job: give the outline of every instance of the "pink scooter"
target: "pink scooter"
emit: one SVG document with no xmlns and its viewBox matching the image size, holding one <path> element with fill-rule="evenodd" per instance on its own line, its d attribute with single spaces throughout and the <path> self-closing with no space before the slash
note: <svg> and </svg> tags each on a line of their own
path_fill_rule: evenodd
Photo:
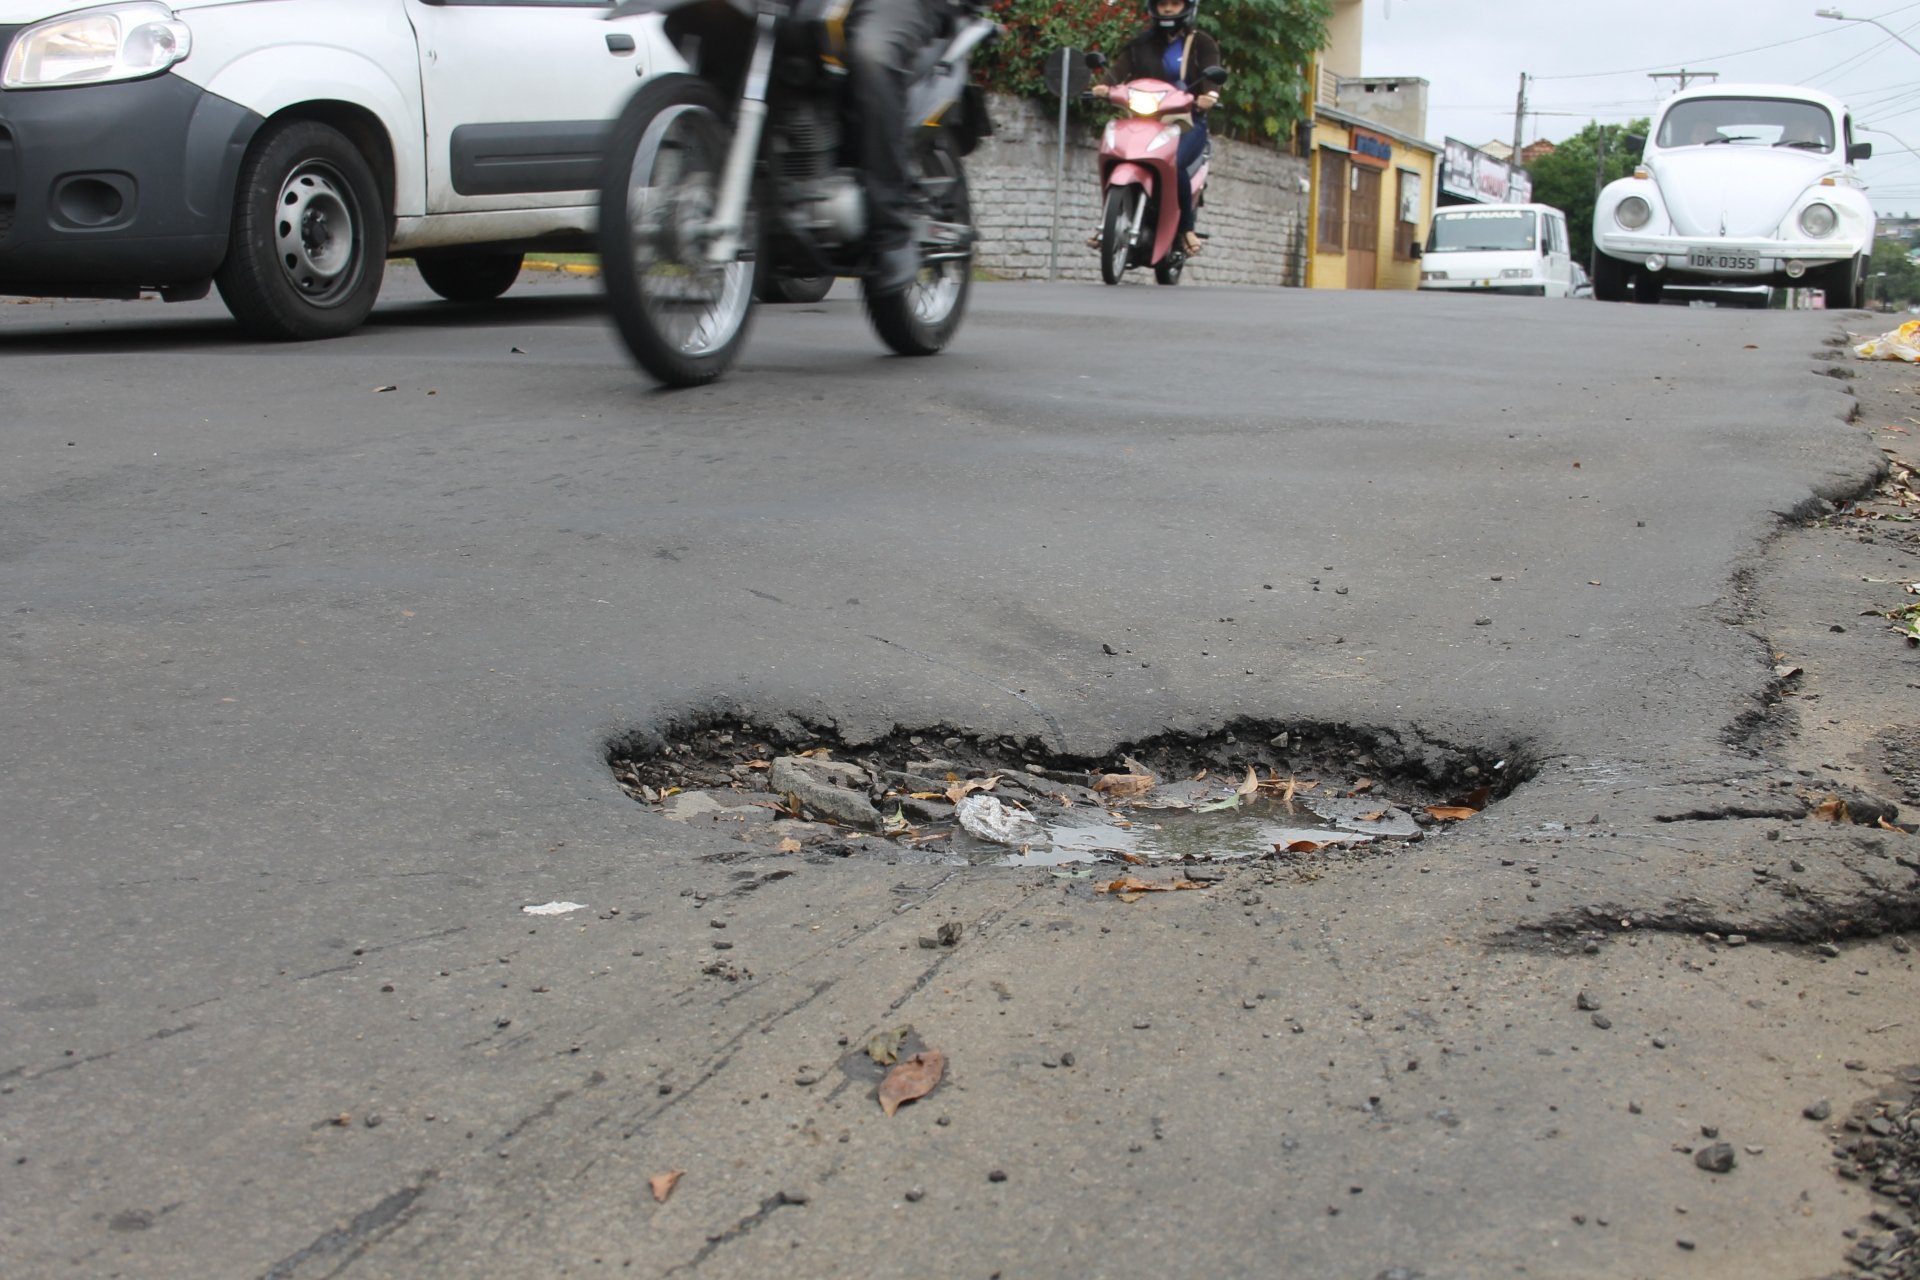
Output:
<svg viewBox="0 0 1920 1280">
<path fill-rule="evenodd" d="M 1099 165 L 1104 207 L 1099 239 L 1102 279 L 1109 285 L 1117 284 L 1128 267 L 1151 266 L 1159 285 L 1177 285 L 1187 257 L 1179 235 L 1180 212 L 1175 172 L 1181 135 L 1190 122 L 1197 95 L 1163 80 L 1143 78 L 1112 86 L 1106 99 L 1126 113 L 1106 126 L 1099 145 Z M 1204 153 L 1191 179 L 1196 208 L 1208 177 L 1208 160 Z M 1228 73 L 1216 66 L 1202 72 L 1202 83 L 1223 87 Z M 1098 52 L 1087 54 L 1087 66 L 1098 73 L 1108 62 Z"/>
</svg>

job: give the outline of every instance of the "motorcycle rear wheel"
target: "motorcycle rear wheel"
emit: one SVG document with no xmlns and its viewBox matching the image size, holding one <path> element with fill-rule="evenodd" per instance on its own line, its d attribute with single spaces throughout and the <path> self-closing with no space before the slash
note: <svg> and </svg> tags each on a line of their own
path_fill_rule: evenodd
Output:
<svg viewBox="0 0 1920 1280">
<path fill-rule="evenodd" d="M 863 301 L 870 322 L 884 344 L 898 354 L 912 356 L 936 354 L 947 346 L 961 324 L 970 292 L 973 254 L 970 243 L 963 253 L 928 262 L 924 250 L 918 277 L 903 291 L 882 296 L 863 291 Z M 930 219 L 971 227 L 970 197 L 961 160 L 943 136 L 922 141 L 917 150 L 917 183 Z"/>
<path fill-rule="evenodd" d="M 1132 248 L 1127 239 L 1137 221 L 1135 215 L 1139 205 L 1145 201 L 1145 194 L 1138 187 L 1123 187 L 1110 188 L 1105 202 L 1101 236 L 1101 276 L 1106 285 L 1117 285 L 1129 264 Z"/>
<path fill-rule="evenodd" d="M 705 227 L 713 215 L 731 133 L 719 94 L 704 81 L 691 75 L 669 74 L 650 81 L 635 93 L 612 126 L 601 187 L 597 236 L 603 278 L 619 335 L 640 365 L 661 383 L 675 387 L 703 385 L 721 376 L 737 356 L 751 321 L 756 265 L 745 258 L 717 265 L 708 260 Z M 739 242 L 745 247 L 757 244 L 751 202 Z"/>
</svg>

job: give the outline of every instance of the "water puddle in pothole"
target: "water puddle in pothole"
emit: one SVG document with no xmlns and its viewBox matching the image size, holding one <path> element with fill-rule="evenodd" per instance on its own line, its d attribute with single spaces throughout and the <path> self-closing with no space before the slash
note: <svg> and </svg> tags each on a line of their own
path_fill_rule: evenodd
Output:
<svg viewBox="0 0 1920 1280">
<path fill-rule="evenodd" d="M 1296 857 L 1329 860 L 1381 854 L 1479 810 L 1506 779 L 1504 764 L 1422 746 L 1428 776 L 1382 777 L 1381 756 L 1402 742 L 1340 728 L 1316 731 L 1255 726 L 1252 742 L 1230 730 L 1191 739 L 1160 738 L 1104 761 L 1038 757 L 1031 743 L 988 743 L 950 734 L 906 735 L 854 749 L 795 743 L 746 723 L 735 729 L 708 724 L 645 750 L 615 745 L 608 756 L 615 778 L 630 796 L 669 819 L 727 834 L 745 845 L 783 853 L 855 856 L 898 862 L 1050 867 L 1146 865 Z"/>
</svg>

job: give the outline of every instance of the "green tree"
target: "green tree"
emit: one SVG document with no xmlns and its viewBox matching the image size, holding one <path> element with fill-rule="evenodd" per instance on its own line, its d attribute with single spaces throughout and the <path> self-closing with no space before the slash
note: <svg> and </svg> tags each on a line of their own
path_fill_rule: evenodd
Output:
<svg viewBox="0 0 1920 1280">
<path fill-rule="evenodd" d="M 1304 100 L 1308 65 L 1326 40 L 1326 23 L 1334 0 L 1211 0 L 1201 8 L 1200 25 L 1219 41 L 1231 79 L 1210 122 L 1214 133 L 1247 139 L 1269 140 L 1288 137 Z M 1004 37 L 980 56 L 977 63 L 989 89 L 1025 97 L 1047 97 L 1042 68 L 1048 55 L 1064 45 L 1114 56 L 1146 24 L 1145 6 L 1125 0 L 994 0 L 990 13 L 1004 27 Z"/>
<path fill-rule="evenodd" d="M 1560 208 L 1567 216 L 1571 249 L 1576 262 L 1590 263 L 1592 251 L 1592 216 L 1600 186 L 1631 173 L 1650 130 L 1650 119 L 1642 118 L 1623 125 L 1590 123 L 1572 137 L 1558 144 L 1553 153 L 1538 157 L 1528 169 L 1535 201 Z"/>
</svg>

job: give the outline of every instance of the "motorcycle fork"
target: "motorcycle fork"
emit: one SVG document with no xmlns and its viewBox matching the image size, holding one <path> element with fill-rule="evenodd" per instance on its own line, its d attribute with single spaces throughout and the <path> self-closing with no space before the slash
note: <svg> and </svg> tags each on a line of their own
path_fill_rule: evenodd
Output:
<svg viewBox="0 0 1920 1280">
<path fill-rule="evenodd" d="M 708 238 L 706 258 L 711 265 L 724 266 L 740 259 L 746 206 L 767 112 L 767 89 L 776 36 L 776 14 L 763 9 L 757 20 L 756 41 L 736 113 L 735 129 L 727 154 L 714 214 L 705 228 Z"/>
</svg>

